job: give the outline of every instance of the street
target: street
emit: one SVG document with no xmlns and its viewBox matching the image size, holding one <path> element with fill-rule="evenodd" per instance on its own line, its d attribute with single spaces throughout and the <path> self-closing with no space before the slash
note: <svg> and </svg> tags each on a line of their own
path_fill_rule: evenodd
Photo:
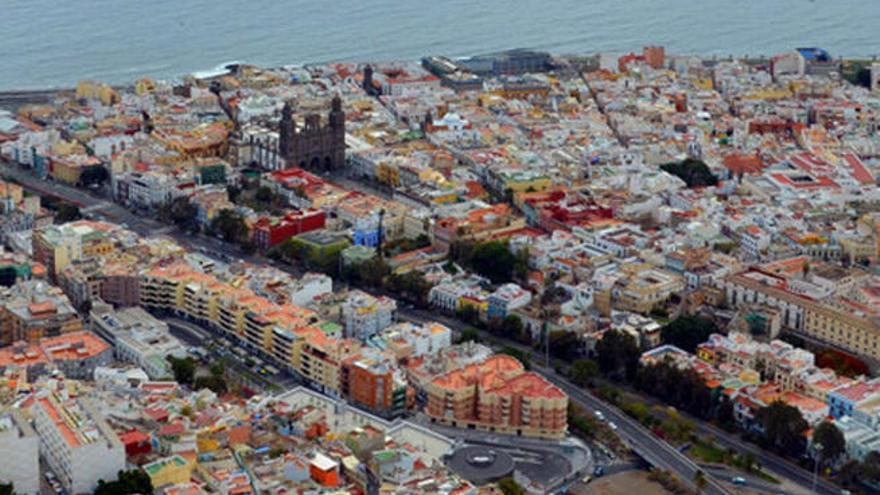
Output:
<svg viewBox="0 0 880 495">
<path fill-rule="evenodd" d="M 191 234 L 148 217 L 138 215 L 108 200 L 96 197 L 89 191 L 42 180 L 14 164 L 3 162 L 3 173 L 18 182 L 25 188 L 43 195 L 51 195 L 78 204 L 86 214 L 121 224 L 143 236 L 168 235 L 188 249 L 201 250 L 213 256 L 219 255 L 226 258 L 239 259 L 255 264 L 269 264 L 294 276 L 302 276 L 302 271 L 287 264 L 277 263 L 255 255 L 245 255 L 238 248 L 211 237 Z M 555 371 L 532 362 L 532 367 L 568 394 L 572 402 L 590 411 L 600 410 L 619 427 L 618 432 L 638 454 L 657 467 L 674 473 L 686 483 L 694 486 L 694 476 L 700 468 L 690 459 L 625 414 L 557 375 Z M 771 453 L 765 452 L 728 433 L 702 422 L 698 422 L 701 432 L 709 432 L 722 446 L 751 453 L 759 463 L 774 474 L 791 480 L 800 486 L 809 487 L 812 483 L 812 473 Z M 438 321 L 459 333 L 468 326 L 460 321 L 435 312 L 400 306 L 398 314 L 401 319 L 419 322 Z M 175 334 L 196 345 L 202 345 L 213 337 L 202 329 L 200 334 L 191 329 L 184 331 L 178 330 L 189 325 L 199 328 L 187 322 L 174 322 Z M 704 492 L 711 495 L 730 493 L 711 473 L 707 473 L 708 485 Z M 826 495 L 839 494 L 839 489 L 825 480 L 819 480 L 819 493 Z M 517 348 L 531 355 L 533 348 L 506 340 L 504 344 Z"/>
</svg>

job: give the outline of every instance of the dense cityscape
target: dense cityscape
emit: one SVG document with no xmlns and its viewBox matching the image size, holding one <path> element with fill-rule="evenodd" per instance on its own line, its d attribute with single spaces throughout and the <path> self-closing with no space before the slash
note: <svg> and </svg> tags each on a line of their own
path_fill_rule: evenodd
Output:
<svg viewBox="0 0 880 495">
<path fill-rule="evenodd" d="M 236 63 L 169 82 L 144 78 L 122 87 L 87 80 L 68 90 L 0 93 L 0 494 L 540 494 L 864 494 L 880 492 L 880 174 L 880 62 L 840 59 L 821 48 L 799 48 L 764 59 L 704 58 L 667 53 L 660 45 L 624 55 L 564 56 L 523 49 L 463 59 L 429 56 L 418 62 L 333 63 L 271 69 Z"/>
</svg>

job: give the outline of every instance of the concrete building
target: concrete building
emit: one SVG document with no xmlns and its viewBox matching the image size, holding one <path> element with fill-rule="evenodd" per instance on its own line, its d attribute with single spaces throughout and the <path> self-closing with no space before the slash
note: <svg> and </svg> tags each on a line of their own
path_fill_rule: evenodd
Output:
<svg viewBox="0 0 880 495">
<path fill-rule="evenodd" d="M 528 305 L 532 298 L 532 296 L 530 292 L 513 283 L 509 283 L 501 286 L 492 293 L 488 298 L 488 304 L 487 317 L 491 320 L 496 318 L 503 319 L 512 311 Z"/>
<path fill-rule="evenodd" d="M 0 483 L 13 485 L 15 493 L 23 495 L 35 495 L 40 493 L 39 440 L 34 430 L 24 417 L 20 411 L 14 409 L 0 415 L 0 452 L 4 453 L 0 458 Z"/>
<path fill-rule="evenodd" d="M 471 428 L 519 436 L 529 436 L 560 439 L 566 435 L 568 398 L 566 394 L 539 375 L 524 371 L 522 364 L 514 358 L 504 355 L 495 355 L 477 363 L 443 373 L 430 380 L 426 385 L 427 406 L 425 411 L 431 421 L 462 428 Z"/>
<path fill-rule="evenodd" d="M 106 422 L 103 416 L 84 399 L 72 400 L 63 400 L 53 394 L 37 398 L 33 406 L 34 426 L 40 441 L 40 454 L 68 492 L 74 494 L 94 492 L 98 480 L 116 480 L 118 471 L 126 468 L 124 447 L 117 435 Z"/>
<path fill-rule="evenodd" d="M 82 330 L 82 323 L 78 314 L 60 289 L 38 280 L 31 280 L 18 283 L 12 287 L 0 289 L 0 342 L 7 344 L 20 341 L 34 343 L 44 337 L 51 337 Z"/>
<path fill-rule="evenodd" d="M 346 337 L 362 340 L 366 340 L 392 324 L 395 318 L 397 309 L 396 301 L 384 296 L 375 297 L 360 290 L 354 290 L 349 293 L 348 297 L 342 306 L 342 314 L 344 321 Z"/>
<path fill-rule="evenodd" d="M 166 358 L 172 356 L 179 358 L 187 357 L 186 347 L 175 337 L 170 334 L 167 323 L 157 319 L 138 306 L 114 311 L 110 305 L 99 302 L 93 306 L 90 316 L 92 330 L 108 340 L 114 347 L 115 354 L 117 359 L 137 365 L 145 371 L 151 379 L 159 379 L 174 375 Z"/>
</svg>

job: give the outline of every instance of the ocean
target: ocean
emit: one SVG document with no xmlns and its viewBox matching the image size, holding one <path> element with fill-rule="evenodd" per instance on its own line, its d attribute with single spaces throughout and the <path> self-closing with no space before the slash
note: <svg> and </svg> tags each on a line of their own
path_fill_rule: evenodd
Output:
<svg viewBox="0 0 880 495">
<path fill-rule="evenodd" d="M 821 46 L 836 56 L 869 57 L 880 55 L 880 0 L 246 0 L 0 0 L 0 90 L 70 87 L 83 78 L 123 84 L 144 76 L 172 78 L 234 61 L 270 66 L 335 61 L 416 60 L 425 55 L 467 56 L 512 48 L 535 48 L 557 53 L 636 52 L 645 44 L 665 45 L 668 53 L 708 55 L 771 55 L 799 46 Z"/>
</svg>

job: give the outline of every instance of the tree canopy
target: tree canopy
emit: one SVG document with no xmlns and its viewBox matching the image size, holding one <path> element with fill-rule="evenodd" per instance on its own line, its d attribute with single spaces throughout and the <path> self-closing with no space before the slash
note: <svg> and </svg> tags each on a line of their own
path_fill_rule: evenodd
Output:
<svg viewBox="0 0 880 495">
<path fill-rule="evenodd" d="M 0 286 L 9 287 L 15 285 L 17 278 L 17 272 L 15 268 L 11 266 L 8 266 L 0 268 Z"/>
<path fill-rule="evenodd" d="M 525 490 L 511 477 L 507 477 L 502 479 L 498 483 L 498 487 L 504 495 L 525 495 Z"/>
<path fill-rule="evenodd" d="M 836 461 L 839 457 L 845 453 L 846 441 L 841 431 L 832 423 L 825 421 L 816 427 L 813 433 L 813 445 L 821 445 L 821 458 L 825 464 L 830 464 Z"/>
<path fill-rule="evenodd" d="M 786 404 L 780 401 L 776 401 L 769 406 L 759 410 L 757 414 L 757 419 L 764 431 L 764 441 L 771 447 L 782 453 L 796 457 L 800 456 L 805 452 L 806 442 L 804 435 L 809 426 L 797 408 Z"/>
<path fill-rule="evenodd" d="M 718 332 L 718 328 L 712 320 L 698 317 L 684 316 L 670 322 L 661 329 L 661 338 L 665 343 L 674 345 L 690 353 L 694 353 L 698 344 L 705 342 L 712 333 Z"/>
<path fill-rule="evenodd" d="M 103 480 L 99 480 L 94 495 L 123 495 L 146 494 L 153 493 L 153 486 L 150 478 L 146 473 L 138 469 L 127 471 L 119 471 L 117 475 L 117 480 L 109 482 Z"/>
<path fill-rule="evenodd" d="M 460 244 L 453 251 L 457 261 L 463 265 L 468 266 L 481 275 L 487 277 L 495 284 L 510 282 L 516 277 L 524 277 L 527 271 L 527 256 L 518 255 L 511 252 L 507 243 L 500 241 L 490 241 L 474 245 Z"/>
<path fill-rule="evenodd" d="M 211 222 L 209 229 L 214 235 L 218 235 L 227 242 L 242 243 L 246 242 L 248 238 L 248 229 L 243 217 L 232 209 L 222 209 Z"/>
<path fill-rule="evenodd" d="M 189 357 L 181 358 L 177 358 L 173 356 L 168 356 L 167 359 L 171 365 L 175 380 L 179 383 L 192 386 L 195 376 L 196 364 L 193 359 Z"/>
<path fill-rule="evenodd" d="M 101 166 L 92 166 L 84 169 L 80 175 L 79 181 L 82 185 L 101 184 L 107 181 L 110 177 L 109 173 L 105 167 Z"/>
<path fill-rule="evenodd" d="M 588 359 L 579 359 L 572 364 L 570 371 L 570 378 L 572 382 L 580 386 L 587 386 L 599 373 L 599 366 L 595 361 Z"/>
<path fill-rule="evenodd" d="M 604 333 L 603 337 L 596 345 L 597 360 L 599 367 L 606 376 L 630 379 L 634 378 L 638 369 L 638 362 L 640 355 L 639 347 L 634 338 L 627 334 L 617 330 L 613 330 Z"/>
<path fill-rule="evenodd" d="M 61 224 L 77 220 L 81 218 L 80 208 L 74 204 L 66 202 L 58 202 L 54 220 L 56 224 Z"/>
<path fill-rule="evenodd" d="M 686 183 L 689 188 L 708 186 L 715 186 L 718 182 L 718 178 L 714 175 L 703 161 L 689 158 L 679 162 L 671 162 L 661 165 L 661 169 L 680 178 Z"/>
</svg>

